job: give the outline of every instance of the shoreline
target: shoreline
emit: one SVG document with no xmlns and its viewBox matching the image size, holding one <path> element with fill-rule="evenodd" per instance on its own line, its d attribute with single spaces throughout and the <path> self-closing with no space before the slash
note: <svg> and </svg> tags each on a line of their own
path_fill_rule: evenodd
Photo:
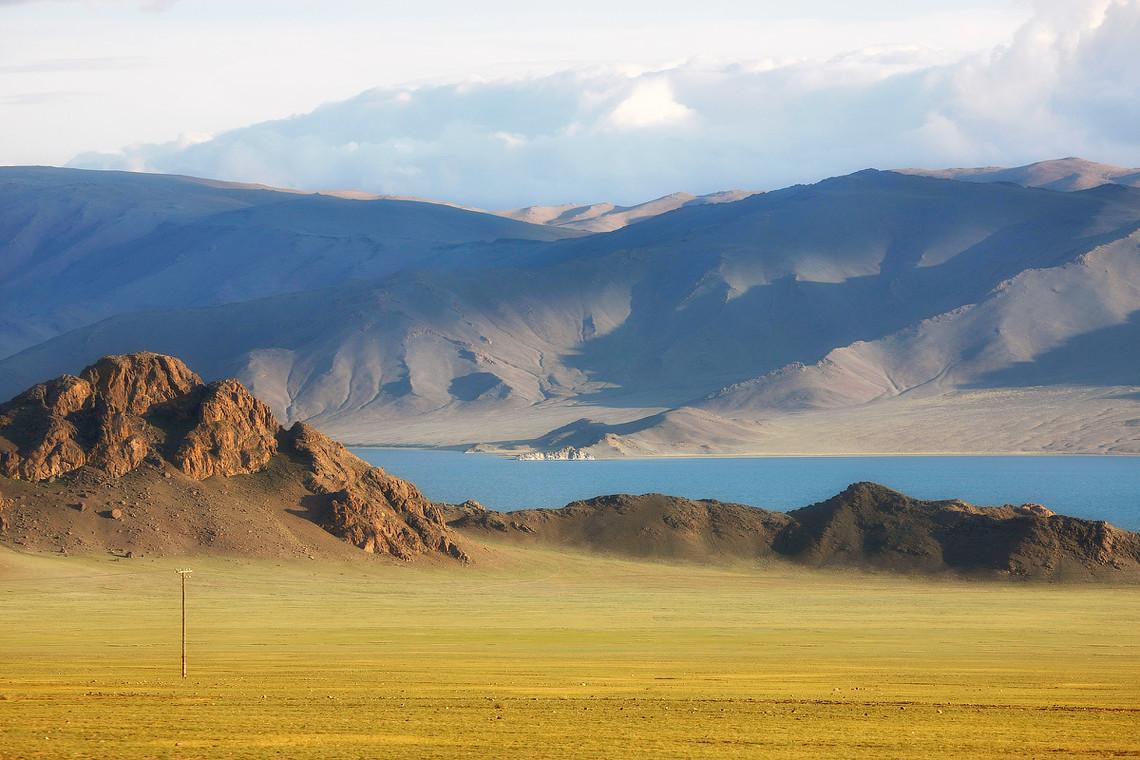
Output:
<svg viewBox="0 0 1140 760">
<path fill-rule="evenodd" d="M 595 462 L 671 460 L 764 459 L 801 459 L 942 458 L 1030 458 L 1045 457 L 1084 458 L 1099 457 L 1122 458 L 1140 458 L 1140 452 L 1050 452 L 1046 451 L 972 452 L 946 452 L 934 451 L 912 452 L 860 452 L 822 453 L 804 452 L 770 453 L 716 453 L 704 454 L 694 453 L 639 455 L 600 457 L 590 460 L 519 460 L 516 455 L 523 452 L 493 451 L 468 451 L 468 446 L 432 446 L 389 444 L 367 444 L 345 443 L 346 448 L 351 449 L 433 452 L 447 452 L 491 456 L 514 461 L 533 461 L 558 462 L 562 461 Z"/>
</svg>

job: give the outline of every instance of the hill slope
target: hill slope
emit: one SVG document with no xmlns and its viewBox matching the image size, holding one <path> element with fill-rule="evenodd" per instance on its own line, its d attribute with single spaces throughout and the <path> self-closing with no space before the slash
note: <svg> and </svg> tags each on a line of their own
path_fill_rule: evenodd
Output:
<svg viewBox="0 0 1140 760">
<path fill-rule="evenodd" d="M 658 494 L 606 496 L 570 504 L 562 509 L 494 513 L 468 505 L 449 508 L 450 525 L 469 535 L 576 548 L 634 557 L 726 562 L 783 559 L 814 566 L 858 566 L 910 572 L 955 572 L 1013 577 L 1085 578 L 1122 574 L 1140 578 L 1140 535 L 1095 522 L 1060 516 L 1037 504 L 984 509 L 960 501 L 922 502 L 872 483 L 857 483 L 829 500 L 783 514 L 741 505 L 685 499 Z"/>
<path fill-rule="evenodd" d="M 383 276 L 402 269 L 460 266 L 471 252 L 463 246 L 505 239 L 554 240 L 572 233 L 433 203 L 383 199 L 362 201 L 182 177 L 39 167 L 0 167 L 0 240 L 4 240 L 0 268 L 0 358 L 52 336 L 114 314 L 158 307 L 211 305 Z"/>
<path fill-rule="evenodd" d="M 621 426 L 571 425 L 543 441 L 549 447 L 571 445 L 601 454 L 608 449 L 653 453 L 693 449 L 693 442 L 726 450 L 761 445 L 764 438 L 777 436 L 784 442 L 815 437 L 838 447 L 833 452 L 902 450 L 940 452 L 1015 451 L 1033 448 L 1029 430 L 1036 430 L 1042 450 L 1140 453 L 1140 367 L 1134 359 L 1140 301 L 1140 236 L 1140 231 L 1094 250 L 1061 267 L 1027 270 L 1002 284 L 976 304 L 964 306 L 879 339 L 838 348 L 813 365 L 794 365 L 730 387 L 686 407 Z"/>
</svg>

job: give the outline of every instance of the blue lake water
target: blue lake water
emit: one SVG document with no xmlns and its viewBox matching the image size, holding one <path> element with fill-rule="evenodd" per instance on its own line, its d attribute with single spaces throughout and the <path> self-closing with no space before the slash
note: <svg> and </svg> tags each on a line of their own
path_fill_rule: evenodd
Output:
<svg viewBox="0 0 1140 760">
<path fill-rule="evenodd" d="M 1035 502 L 1072 516 L 1106 520 L 1127 529 L 1140 530 L 1140 457 L 1054 456 L 1010 457 L 858 457 L 701 458 L 583 461 L 516 461 L 493 456 L 446 451 L 354 448 L 355 454 L 417 484 L 431 500 L 456 503 L 471 498 L 497 510 L 561 506 L 571 501 L 604 494 L 658 492 L 693 498 L 709 498 L 779 510 L 793 509 L 832 496 L 854 481 L 874 481 L 916 497 L 929 499 L 958 498 L 980 505 Z"/>
</svg>

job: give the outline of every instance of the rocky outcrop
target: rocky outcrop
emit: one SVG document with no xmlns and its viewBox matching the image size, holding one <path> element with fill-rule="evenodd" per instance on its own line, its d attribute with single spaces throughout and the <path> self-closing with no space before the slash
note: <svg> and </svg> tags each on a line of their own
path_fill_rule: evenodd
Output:
<svg viewBox="0 0 1140 760">
<path fill-rule="evenodd" d="M 229 379 L 210 384 L 202 391 L 200 400 L 195 404 L 193 425 L 173 455 L 173 461 L 186 475 L 199 480 L 218 475 L 225 477 L 256 472 L 263 469 L 278 449 L 277 437 L 280 427 L 268 406 L 251 395 L 239 381 Z"/>
<path fill-rule="evenodd" d="M 568 446 L 560 449 L 549 451 L 537 451 L 525 452 L 516 456 L 517 461 L 580 461 L 595 460 L 594 455 L 587 450 Z"/>
<path fill-rule="evenodd" d="M 772 546 L 777 536 L 791 522 L 785 514 L 711 500 L 693 500 L 657 494 L 635 496 L 622 494 L 577 501 L 558 509 L 521 510 L 507 513 L 474 509 L 461 505 L 447 508 L 447 515 L 452 526 L 529 543 L 545 543 L 589 549 L 610 554 L 700 562 L 763 558 L 773 554 Z"/>
<path fill-rule="evenodd" d="M 0 407 L 0 476 L 19 481 L 42 481 L 64 478 L 87 482 L 92 474 L 101 487 L 148 464 L 159 471 L 171 466 L 194 481 L 264 473 L 284 454 L 274 476 L 287 478 L 274 486 L 281 493 L 305 492 L 312 496 L 302 498 L 303 512 L 331 533 L 368 552 L 406 559 L 437 553 L 466 562 L 468 556 L 455 542 L 441 512 L 411 484 L 371 466 L 313 428 L 299 423 L 287 432 L 281 428 L 267 405 L 251 395 L 239 381 L 231 379 L 206 384 L 179 360 L 157 353 L 104 357 L 77 376 L 65 376 L 37 385 Z M 202 540 L 209 545 L 220 532 L 217 527 L 202 533 Z M 187 495 L 196 499 L 197 490 L 186 486 Z"/>
<path fill-rule="evenodd" d="M 9 526 L 7 511 L 12 505 L 12 501 L 0 493 L 0 534 L 7 533 Z"/>
<path fill-rule="evenodd" d="M 201 379 L 176 358 L 152 353 L 105 357 L 82 371 L 79 377 L 67 375 L 36 385 L 0 407 L 0 476 L 29 480 L 48 480 L 89 465 L 116 478 L 140 465 L 157 437 L 144 418 L 154 407 L 176 401 L 202 385 Z"/>
<path fill-rule="evenodd" d="M 144 415 L 153 407 L 183 397 L 192 390 L 203 385 L 203 380 L 176 357 L 148 352 L 103 357 L 83 371 L 80 376 L 90 384 L 93 398 L 98 408 L 108 413 L 119 413 L 138 416 Z"/>
<path fill-rule="evenodd" d="M 381 468 L 373 467 L 352 454 L 342 445 L 303 423 L 296 423 L 284 436 L 292 452 L 301 458 L 309 472 L 308 485 L 311 490 L 328 497 L 329 509 L 326 528 L 368 552 L 384 553 L 404 559 L 427 553 L 440 552 L 464 561 L 468 560 L 467 554 L 455 544 L 439 507 L 429 502 L 413 484 L 387 474 Z"/>
<path fill-rule="evenodd" d="M 68 375 L 34 386 L 0 407 L 0 476 L 29 480 L 44 480 L 81 467 L 87 462 L 87 452 L 79 440 L 78 430 L 70 418 L 87 408 L 91 399 L 91 385 L 85 380 Z"/>
<path fill-rule="evenodd" d="M 139 466 L 159 445 L 173 452 L 170 458 L 185 474 L 195 479 L 253 473 L 262 470 L 276 451 L 279 426 L 268 407 L 250 394 L 237 380 L 225 380 L 207 385 L 180 360 L 159 354 L 144 353 L 105 357 L 84 370 L 79 377 L 65 376 L 35 386 L 0 408 L 0 474 L 10 478 L 38 481 L 52 479 L 87 466 L 119 478 Z"/>
</svg>

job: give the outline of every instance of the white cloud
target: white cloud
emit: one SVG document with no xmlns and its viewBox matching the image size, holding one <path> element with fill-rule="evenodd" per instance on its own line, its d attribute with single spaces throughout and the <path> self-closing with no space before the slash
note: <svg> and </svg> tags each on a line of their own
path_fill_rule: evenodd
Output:
<svg viewBox="0 0 1140 760">
<path fill-rule="evenodd" d="M 638 84 L 630 95 L 623 100 L 613 109 L 608 118 L 609 122 L 616 127 L 634 129 L 675 124 L 689 120 L 694 114 L 693 110 L 675 100 L 671 85 L 666 78 L 655 78 Z"/>
<path fill-rule="evenodd" d="M 438 198 L 487 207 L 604 199 L 629 203 L 679 190 L 703 192 L 732 187 L 769 188 L 864 168 L 1014 163 L 1071 155 L 1140 165 L 1140 0 L 1059 0 L 1036 3 L 1036 15 L 1008 42 L 982 54 L 954 56 L 919 45 L 880 45 L 819 60 L 679 64 L 665 69 L 632 71 L 619 66 L 595 67 L 542 76 L 375 89 L 304 115 L 231 131 L 199 144 L 138 145 L 117 153 L 80 155 L 75 165 L 140 168 L 313 189 L 333 187 Z"/>
</svg>

